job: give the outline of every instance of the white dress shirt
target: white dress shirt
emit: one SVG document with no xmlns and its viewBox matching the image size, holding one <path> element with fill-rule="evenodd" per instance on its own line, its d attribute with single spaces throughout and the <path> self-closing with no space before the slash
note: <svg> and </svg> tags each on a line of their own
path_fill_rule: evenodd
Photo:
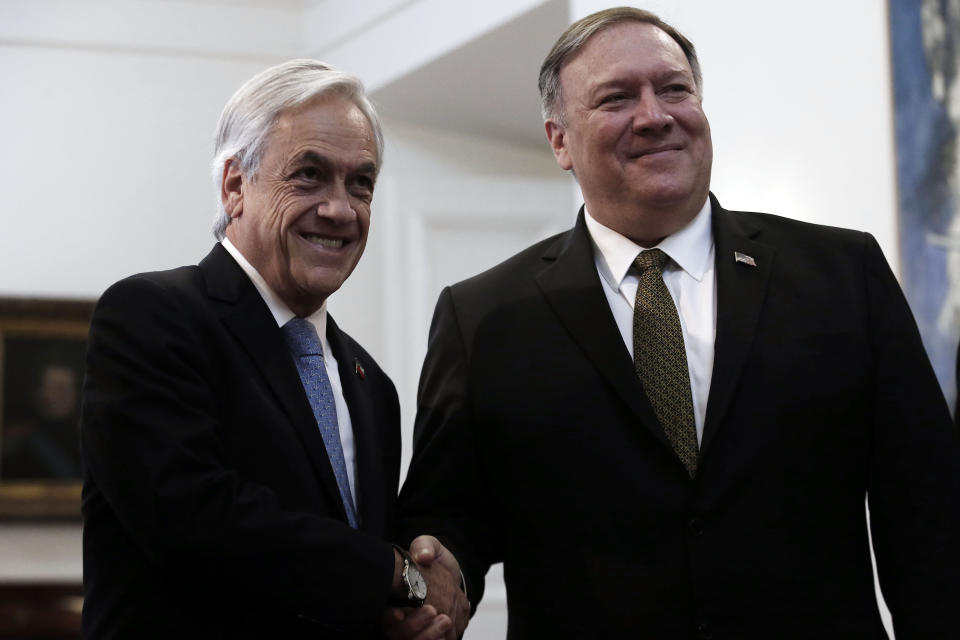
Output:
<svg viewBox="0 0 960 640">
<path fill-rule="evenodd" d="M 327 314 L 325 301 L 319 309 L 306 318 L 316 329 L 322 345 L 325 367 L 333 391 L 337 416 L 339 433 L 352 497 L 356 503 L 355 472 L 355 446 L 351 418 L 344 396 L 336 359 L 330 349 L 326 334 Z M 253 283 L 271 312 L 280 328 L 296 316 L 282 300 L 277 296 L 258 272 L 228 239 L 224 238 L 221 243 L 237 262 Z"/>
<path fill-rule="evenodd" d="M 711 222 L 711 205 L 708 199 L 698 214 L 687 226 L 660 242 L 657 246 L 672 259 L 664 268 L 663 279 L 679 313 L 689 372 L 698 442 L 702 441 L 703 428 L 712 374 L 716 325 L 715 251 Z M 633 311 L 639 278 L 630 269 L 636 257 L 644 249 L 626 237 L 596 221 L 586 210 L 585 220 L 594 248 L 595 262 L 605 294 L 627 349 L 633 357 Z"/>
</svg>

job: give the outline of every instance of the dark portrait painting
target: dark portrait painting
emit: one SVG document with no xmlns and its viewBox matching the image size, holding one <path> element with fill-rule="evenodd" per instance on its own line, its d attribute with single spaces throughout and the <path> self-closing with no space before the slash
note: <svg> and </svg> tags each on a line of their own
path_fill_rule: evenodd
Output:
<svg viewBox="0 0 960 640">
<path fill-rule="evenodd" d="M 0 517 L 30 518 L 39 517 L 76 517 L 79 513 L 80 477 L 79 418 L 86 343 L 93 303 L 82 301 L 37 300 L 0 298 Z"/>
<path fill-rule="evenodd" d="M 7 336 L 3 343 L 3 428 L 0 452 L 0 480 L 48 479 L 76 479 L 80 478 L 78 429 L 80 389 L 83 371 L 84 343 L 82 338 L 46 338 Z"/>
<path fill-rule="evenodd" d="M 890 0 L 890 23 L 895 96 L 899 224 L 903 287 L 918 322 L 924 342 L 950 405 L 956 402 L 955 368 L 960 327 L 960 0 Z"/>
</svg>

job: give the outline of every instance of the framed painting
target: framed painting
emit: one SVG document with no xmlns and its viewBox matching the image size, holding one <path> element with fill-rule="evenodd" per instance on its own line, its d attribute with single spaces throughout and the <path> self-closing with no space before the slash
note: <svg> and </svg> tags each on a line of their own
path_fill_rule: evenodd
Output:
<svg viewBox="0 0 960 640">
<path fill-rule="evenodd" d="M 86 343 L 94 302 L 63 300 L 36 300 L 0 298 L 0 518 L 64 518 L 79 517 L 80 482 L 79 413 Z"/>
<path fill-rule="evenodd" d="M 888 0 L 892 57 L 897 157 L 899 232 L 903 287 L 919 326 L 924 343 L 949 403 L 953 408 L 957 400 L 956 371 L 960 330 L 960 2 L 953 0 Z"/>
</svg>

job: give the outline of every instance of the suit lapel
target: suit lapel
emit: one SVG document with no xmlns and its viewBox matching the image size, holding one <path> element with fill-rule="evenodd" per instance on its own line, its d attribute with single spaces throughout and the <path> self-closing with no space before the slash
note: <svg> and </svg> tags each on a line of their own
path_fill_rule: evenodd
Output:
<svg viewBox="0 0 960 640">
<path fill-rule="evenodd" d="M 327 338 L 334 356 L 337 361 L 341 385 L 349 410 L 355 442 L 356 470 L 355 486 L 357 507 L 361 529 L 381 535 L 385 530 L 385 500 L 381 490 L 384 484 L 380 445 L 377 428 L 371 410 L 373 403 L 369 386 L 365 380 L 365 368 L 369 366 L 352 349 L 332 317 L 327 316 Z"/>
<path fill-rule="evenodd" d="M 754 339 L 756 327 L 765 296 L 775 257 L 774 249 L 758 241 L 759 229 L 750 224 L 746 218 L 724 211 L 712 194 L 712 219 L 716 258 L 717 316 L 714 363 L 701 448 L 701 456 L 705 455 L 721 424 L 739 380 L 749 350 Z M 737 252 L 752 259 L 755 265 L 737 259 Z"/>
<path fill-rule="evenodd" d="M 636 375 L 635 368 L 611 313 L 596 270 L 592 247 L 582 208 L 575 227 L 550 247 L 543 257 L 548 265 L 536 278 L 541 291 L 561 322 L 598 371 L 600 375 L 628 406 L 646 428 L 666 446 L 670 446 Z"/>
<path fill-rule="evenodd" d="M 330 504 L 336 506 L 340 518 L 346 522 L 346 516 L 333 471 L 314 417 L 295 366 L 275 320 L 255 287 L 237 263 L 219 243 L 199 265 L 205 277 L 209 296 L 219 302 L 220 316 L 222 321 L 261 372 L 264 382 L 272 391 L 296 431 L 309 455 Z"/>
</svg>

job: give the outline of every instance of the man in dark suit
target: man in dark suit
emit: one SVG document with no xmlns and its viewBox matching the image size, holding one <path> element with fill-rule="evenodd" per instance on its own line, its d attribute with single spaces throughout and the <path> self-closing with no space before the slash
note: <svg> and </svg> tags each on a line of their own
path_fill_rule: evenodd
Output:
<svg viewBox="0 0 960 640">
<path fill-rule="evenodd" d="M 460 561 L 474 606 L 482 595 L 484 574 L 491 563 L 504 562 L 510 638 L 886 638 L 875 595 L 865 504 L 866 498 L 881 585 L 899 638 L 956 638 L 958 632 L 960 477 L 957 437 L 904 298 L 874 239 L 867 234 L 812 225 L 764 214 L 726 211 L 709 192 L 712 152 L 709 125 L 701 107 L 701 73 L 692 43 L 651 13 L 622 7 L 600 12 L 575 23 L 561 36 L 540 70 L 546 133 L 560 167 L 576 173 L 586 204 L 572 230 L 539 243 L 490 270 L 444 290 L 437 305 L 420 387 L 412 466 L 401 496 L 402 528 L 435 533 Z"/>
<path fill-rule="evenodd" d="M 460 577 L 454 563 L 419 568 L 406 552 L 391 546 L 400 460 L 399 411 L 396 389 L 374 360 L 326 314 L 326 299 L 348 278 L 364 250 L 370 219 L 370 205 L 383 149 L 379 120 L 356 78 L 312 60 L 295 60 L 264 71 L 242 86 L 223 110 L 217 139 L 214 175 L 221 206 L 214 231 L 220 242 L 197 266 L 137 275 L 117 283 L 102 296 L 92 321 L 82 415 L 85 638 L 377 638 L 381 619 L 391 605 L 422 606 L 423 637 L 452 637 L 457 628 L 449 616 L 438 616 L 434 604 L 454 615 Z M 443 553 L 423 541 L 434 555 Z"/>
</svg>

